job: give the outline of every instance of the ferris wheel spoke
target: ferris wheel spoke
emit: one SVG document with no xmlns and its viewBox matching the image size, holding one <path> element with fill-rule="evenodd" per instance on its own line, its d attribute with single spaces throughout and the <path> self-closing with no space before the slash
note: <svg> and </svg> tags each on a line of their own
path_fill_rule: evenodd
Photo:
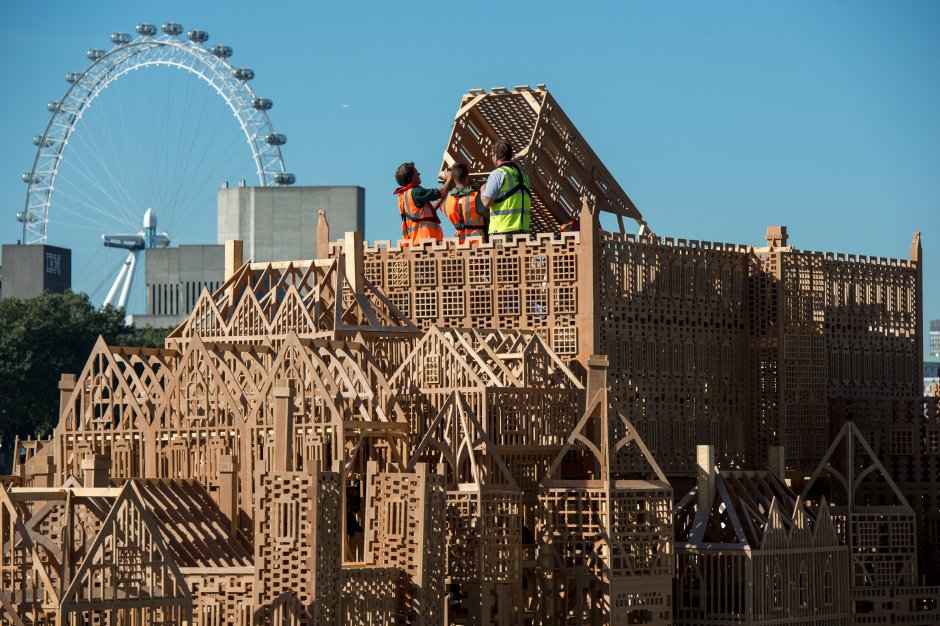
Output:
<svg viewBox="0 0 940 626">
<path fill-rule="evenodd" d="M 110 201 L 116 210 L 114 213 L 108 212 L 116 220 L 131 223 L 135 221 L 133 214 L 127 205 L 127 201 L 122 201 L 113 194 L 111 189 L 116 190 L 119 194 L 129 198 L 129 194 L 124 188 L 122 184 L 116 181 L 114 187 L 107 186 L 98 180 L 91 169 L 79 154 L 72 159 L 73 165 L 78 165 L 71 170 L 87 183 L 94 187 L 102 197 Z M 68 174 L 64 174 L 63 178 L 68 179 Z"/>
<path fill-rule="evenodd" d="M 97 217 L 92 216 L 89 212 L 82 212 L 72 207 L 69 203 L 57 208 L 63 212 L 80 218 L 99 227 L 104 230 L 113 229 L 116 223 L 120 224 L 122 228 L 130 229 L 138 227 L 124 218 L 102 208 L 94 203 L 92 199 L 78 197 L 66 191 L 59 192 L 76 207 L 83 207 L 90 210 L 91 213 L 97 214 Z"/>
<path fill-rule="evenodd" d="M 88 152 L 97 162 L 94 167 L 86 162 L 82 155 L 83 150 L 75 150 L 76 156 L 70 153 L 71 161 L 76 165 L 75 170 L 113 201 L 116 208 L 124 214 L 127 219 L 133 219 L 133 199 L 124 181 L 120 178 L 115 176 L 111 169 L 110 159 L 106 159 L 101 153 L 101 149 L 94 140 L 89 139 L 83 143 L 88 146 Z M 100 181 L 97 172 L 103 172 L 107 174 L 107 181 Z M 115 198 L 115 194 L 121 197 L 120 201 Z M 91 137 L 95 136 L 91 133 L 85 133 Z"/>
<path fill-rule="evenodd" d="M 75 187 L 73 192 L 71 185 L 66 188 L 58 190 L 58 194 L 75 205 L 86 208 L 99 215 L 99 219 L 103 218 L 113 226 L 116 223 L 120 223 L 123 227 L 127 227 L 132 224 L 127 215 L 110 210 L 104 207 L 85 191 Z M 68 201 L 61 207 L 63 211 L 72 213 L 78 215 L 84 215 L 71 209 Z M 68 181 L 64 177 L 62 181 Z"/>
<path fill-rule="evenodd" d="M 191 215 L 192 211 L 190 210 L 198 200 L 192 192 L 193 190 L 204 186 L 220 173 L 223 165 L 229 160 L 234 152 L 233 148 L 240 142 L 240 138 L 236 135 L 232 135 L 224 149 L 220 152 L 221 156 L 217 159 L 209 172 L 201 179 L 197 179 L 193 178 L 188 181 L 183 193 L 181 195 L 185 200 L 184 215 Z M 204 163 L 208 162 L 210 152 L 213 148 L 212 142 L 207 141 L 203 144 L 201 153 L 197 162 Z M 213 130 L 213 136 L 217 134 L 218 126 Z"/>
</svg>

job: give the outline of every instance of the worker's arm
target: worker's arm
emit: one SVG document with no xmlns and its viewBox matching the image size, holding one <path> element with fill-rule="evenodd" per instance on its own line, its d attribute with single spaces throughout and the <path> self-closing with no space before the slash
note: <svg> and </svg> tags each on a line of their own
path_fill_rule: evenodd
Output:
<svg viewBox="0 0 940 626">
<path fill-rule="evenodd" d="M 480 191 L 480 197 L 483 207 L 486 211 L 484 215 L 488 217 L 490 206 L 494 203 L 494 199 L 498 194 L 500 188 L 503 182 L 503 173 L 497 169 L 490 173 L 485 185 Z"/>
<path fill-rule="evenodd" d="M 452 174 L 449 170 L 445 175 L 443 185 L 440 190 L 440 195 L 441 199 L 445 198 L 447 194 L 454 185 Z"/>
<path fill-rule="evenodd" d="M 492 199 L 483 195 L 482 190 L 477 199 L 477 212 L 482 216 L 487 219 L 489 218 L 489 207 L 492 205 L 493 201 Z"/>
</svg>

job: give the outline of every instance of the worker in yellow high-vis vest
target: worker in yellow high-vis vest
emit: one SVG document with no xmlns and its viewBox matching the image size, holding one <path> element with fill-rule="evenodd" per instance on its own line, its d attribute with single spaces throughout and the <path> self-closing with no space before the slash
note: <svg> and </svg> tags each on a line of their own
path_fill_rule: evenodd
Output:
<svg viewBox="0 0 940 626">
<path fill-rule="evenodd" d="M 502 235 L 511 237 L 515 235 L 528 234 L 530 226 L 531 210 L 531 185 L 528 177 L 512 160 L 514 152 L 512 146 L 508 141 L 500 140 L 494 145 L 491 156 L 496 169 L 491 172 L 481 193 L 482 203 L 489 215 L 488 235 Z"/>
</svg>

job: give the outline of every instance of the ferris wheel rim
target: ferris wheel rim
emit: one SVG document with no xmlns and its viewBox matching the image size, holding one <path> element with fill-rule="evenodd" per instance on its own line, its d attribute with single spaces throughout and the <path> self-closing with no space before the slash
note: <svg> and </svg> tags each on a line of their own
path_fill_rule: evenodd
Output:
<svg viewBox="0 0 940 626">
<path fill-rule="evenodd" d="M 37 150 L 31 170 L 23 176 L 28 185 L 24 211 L 16 217 L 23 223 L 23 244 L 41 244 L 46 242 L 55 179 L 69 139 L 79 121 L 97 97 L 115 81 L 132 71 L 151 66 L 169 66 L 190 72 L 211 86 L 233 112 L 250 146 L 261 186 L 278 186 L 293 183 L 293 176 L 286 172 L 280 147 L 284 142 L 271 144 L 266 138 L 273 136 L 284 137 L 275 133 L 266 109 L 255 108 L 252 103 L 259 99 L 247 81 L 237 77 L 235 73 L 246 69 L 233 67 L 224 57 L 215 55 L 200 42 L 180 39 L 175 34 L 143 35 L 124 43 L 117 43 L 109 50 L 97 56 L 83 72 L 66 74 L 71 84 L 54 109 L 42 135 L 34 138 Z M 277 175 L 282 175 L 291 182 L 281 183 Z M 159 57 L 167 53 L 178 56 Z"/>
</svg>

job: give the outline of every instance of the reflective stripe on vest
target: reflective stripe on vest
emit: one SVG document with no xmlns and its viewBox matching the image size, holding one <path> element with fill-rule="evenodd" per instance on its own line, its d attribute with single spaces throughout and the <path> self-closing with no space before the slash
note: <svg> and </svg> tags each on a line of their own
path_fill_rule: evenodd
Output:
<svg viewBox="0 0 940 626">
<path fill-rule="evenodd" d="M 461 238 L 474 235 L 482 235 L 485 221 L 482 215 L 477 211 L 478 191 L 473 191 L 462 196 L 449 195 L 446 200 L 445 210 L 448 217 L 455 227 L 456 235 Z"/>
<path fill-rule="evenodd" d="M 443 238 L 443 232 L 440 225 L 440 220 L 435 209 L 429 201 L 420 208 L 415 205 L 413 197 L 413 189 L 409 189 L 398 195 L 398 202 L 402 223 L 402 238 L 412 241 L 425 238 L 435 239 L 439 240 Z"/>
<path fill-rule="evenodd" d="M 489 234 L 495 234 L 510 232 L 528 232 L 530 224 L 531 208 L 531 195 L 529 177 L 513 164 L 504 164 L 497 169 L 503 173 L 504 178 L 499 190 L 499 197 L 495 199 L 490 208 L 490 215 Z"/>
</svg>

